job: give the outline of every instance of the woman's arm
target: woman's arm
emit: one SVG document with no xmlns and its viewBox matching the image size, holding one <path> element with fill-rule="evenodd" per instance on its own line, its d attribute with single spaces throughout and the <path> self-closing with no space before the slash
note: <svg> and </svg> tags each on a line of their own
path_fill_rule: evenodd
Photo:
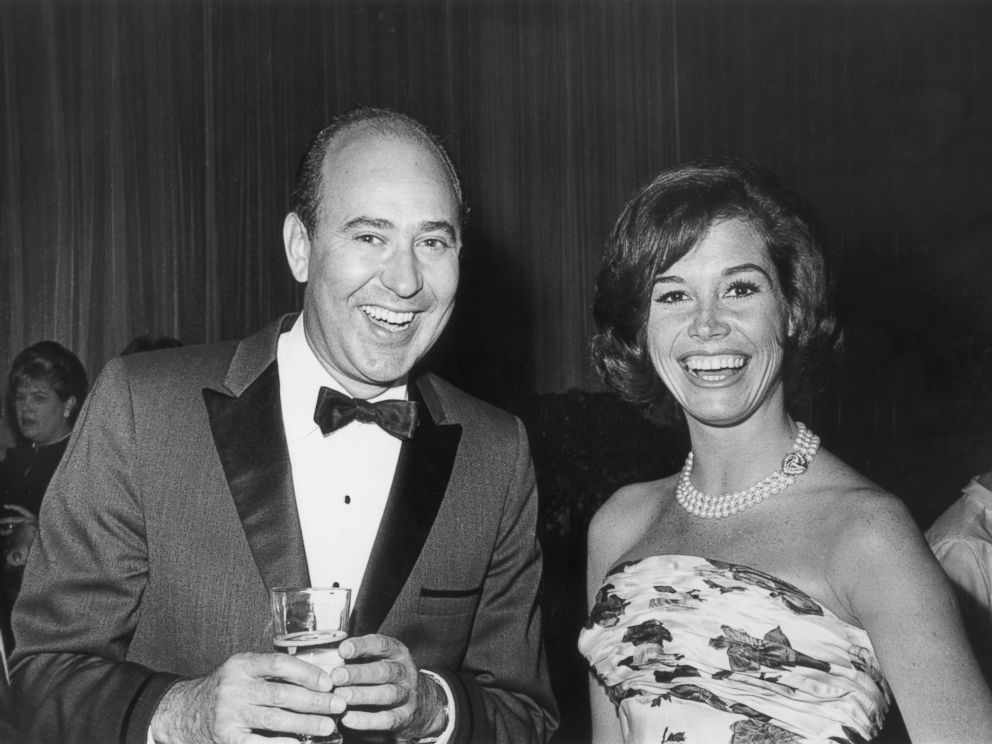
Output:
<svg viewBox="0 0 992 744">
<path fill-rule="evenodd" d="M 613 496 L 596 514 L 590 523 L 587 542 L 587 611 L 591 612 L 595 599 L 606 573 L 622 553 L 623 540 L 619 539 L 617 526 L 624 523 L 616 516 L 618 496 Z M 590 671 L 589 679 L 592 728 L 592 744 L 618 744 L 623 741 L 616 708 L 609 699 L 604 688 Z"/>
<path fill-rule="evenodd" d="M 943 572 L 903 504 L 889 495 L 871 495 L 861 501 L 860 513 L 853 515 L 841 537 L 831 563 L 832 581 L 868 633 L 914 744 L 987 744 L 992 738 L 992 698 L 965 634 L 955 595 Z"/>
</svg>

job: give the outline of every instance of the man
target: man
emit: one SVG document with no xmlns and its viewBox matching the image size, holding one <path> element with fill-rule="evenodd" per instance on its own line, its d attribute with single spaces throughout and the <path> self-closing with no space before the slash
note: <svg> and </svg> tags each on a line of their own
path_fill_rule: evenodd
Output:
<svg viewBox="0 0 992 744">
<path fill-rule="evenodd" d="M 955 588 L 961 607 L 967 631 L 987 681 L 992 685 L 992 472 L 974 478 L 964 487 L 962 495 L 942 514 L 926 532 L 927 540 Z"/>
<path fill-rule="evenodd" d="M 43 742 L 268 742 L 253 732 L 325 735 L 334 728 L 329 715 L 341 713 L 347 742 L 378 731 L 375 741 L 534 742 L 549 738 L 557 718 L 547 679 L 536 598 L 541 562 L 535 537 L 536 493 L 526 438 L 519 421 L 456 390 L 432 375 L 409 374 L 445 328 L 458 282 L 462 202 L 460 185 L 446 153 L 419 123 L 394 112 L 365 109 L 340 118 L 317 137 L 303 163 L 283 238 L 291 272 L 306 285 L 303 312 L 237 344 L 182 348 L 112 360 L 100 377 L 42 513 L 40 538 L 30 560 L 23 598 L 15 611 L 14 693 L 26 733 Z M 351 637 L 340 646 L 347 664 L 328 675 L 313 665 L 273 652 L 267 590 L 280 585 L 336 585 L 354 589 Z M 337 408 L 335 390 L 359 400 Z M 366 403 L 393 400 L 384 415 Z M 417 419 L 407 411 L 406 397 L 417 404 Z"/>
</svg>

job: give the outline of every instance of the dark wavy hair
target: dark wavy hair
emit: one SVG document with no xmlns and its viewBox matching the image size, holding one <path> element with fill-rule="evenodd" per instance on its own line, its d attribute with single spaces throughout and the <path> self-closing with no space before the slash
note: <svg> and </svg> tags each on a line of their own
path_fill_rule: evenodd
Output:
<svg viewBox="0 0 992 744">
<path fill-rule="evenodd" d="M 663 273 L 701 242 L 712 225 L 726 219 L 742 219 L 755 228 L 764 240 L 790 310 L 794 333 L 787 339 L 784 354 L 784 383 L 790 402 L 811 390 L 811 374 L 840 343 L 840 335 L 832 305 L 832 281 L 818 235 L 820 222 L 802 198 L 767 171 L 744 161 L 728 157 L 693 162 L 663 171 L 635 193 L 625 205 L 609 237 L 596 283 L 593 314 L 598 332 L 592 340 L 593 358 L 600 376 L 622 398 L 643 408 L 650 419 L 665 420 L 669 396 L 649 357 L 646 344 L 646 328 L 655 277 Z"/>
<path fill-rule="evenodd" d="M 72 409 L 68 418 L 70 426 L 74 425 L 87 394 L 89 386 L 85 368 L 76 355 L 55 341 L 45 340 L 36 343 L 24 349 L 14 358 L 8 377 L 8 384 L 4 403 L 8 421 L 15 422 L 14 403 L 17 387 L 26 382 L 47 381 L 63 403 L 74 395 L 77 403 Z M 28 443 L 15 424 L 10 427 L 18 443 L 23 444 Z"/>
<path fill-rule="evenodd" d="M 298 167 L 292 191 L 290 208 L 299 218 L 311 240 L 316 239 L 323 188 L 322 170 L 328 149 L 338 137 L 351 130 L 364 129 L 378 133 L 408 137 L 421 142 L 434 151 L 444 166 L 457 201 L 459 222 L 463 225 L 467 215 L 461 184 L 457 171 L 441 140 L 416 119 L 393 110 L 384 108 L 360 107 L 337 116 L 312 139 Z"/>
<path fill-rule="evenodd" d="M 122 350 L 119 354 L 122 356 L 149 351 L 180 347 L 184 344 L 178 339 L 165 335 L 149 333 L 133 337 Z"/>
</svg>

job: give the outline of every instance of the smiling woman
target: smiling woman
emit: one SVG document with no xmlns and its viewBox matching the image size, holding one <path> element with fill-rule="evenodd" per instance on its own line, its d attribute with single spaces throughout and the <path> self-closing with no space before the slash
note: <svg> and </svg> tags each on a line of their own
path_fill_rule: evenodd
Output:
<svg viewBox="0 0 992 744">
<path fill-rule="evenodd" d="M 605 383 L 656 420 L 672 402 L 685 418 L 692 449 L 679 474 L 622 488 L 596 514 L 589 531 L 587 580 L 590 618 L 578 642 L 595 675 L 591 689 L 595 742 L 719 741 L 865 741 L 878 735 L 894 695 L 914 741 L 981 742 L 992 727 L 992 703 L 966 639 L 946 580 L 903 504 L 820 447 L 820 438 L 789 414 L 790 394 L 799 390 L 838 340 L 826 267 L 808 207 L 770 174 L 738 160 L 693 163 L 661 173 L 628 201 L 610 238 L 597 283 L 595 357 Z M 921 650 L 914 638 L 937 639 Z"/>
</svg>

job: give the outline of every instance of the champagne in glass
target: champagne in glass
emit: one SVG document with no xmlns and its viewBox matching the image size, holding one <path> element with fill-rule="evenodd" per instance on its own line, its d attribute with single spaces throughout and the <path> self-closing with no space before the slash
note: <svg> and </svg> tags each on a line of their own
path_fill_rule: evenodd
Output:
<svg viewBox="0 0 992 744">
<path fill-rule="evenodd" d="M 273 644 L 278 651 L 294 655 L 303 660 L 318 666 L 328 673 L 343 663 L 337 648 L 347 636 L 347 629 L 350 612 L 350 588 L 279 587 L 270 592 L 273 627 Z M 330 737 L 300 735 L 298 739 L 306 744 L 342 744 L 341 731 L 336 730 Z"/>
</svg>

